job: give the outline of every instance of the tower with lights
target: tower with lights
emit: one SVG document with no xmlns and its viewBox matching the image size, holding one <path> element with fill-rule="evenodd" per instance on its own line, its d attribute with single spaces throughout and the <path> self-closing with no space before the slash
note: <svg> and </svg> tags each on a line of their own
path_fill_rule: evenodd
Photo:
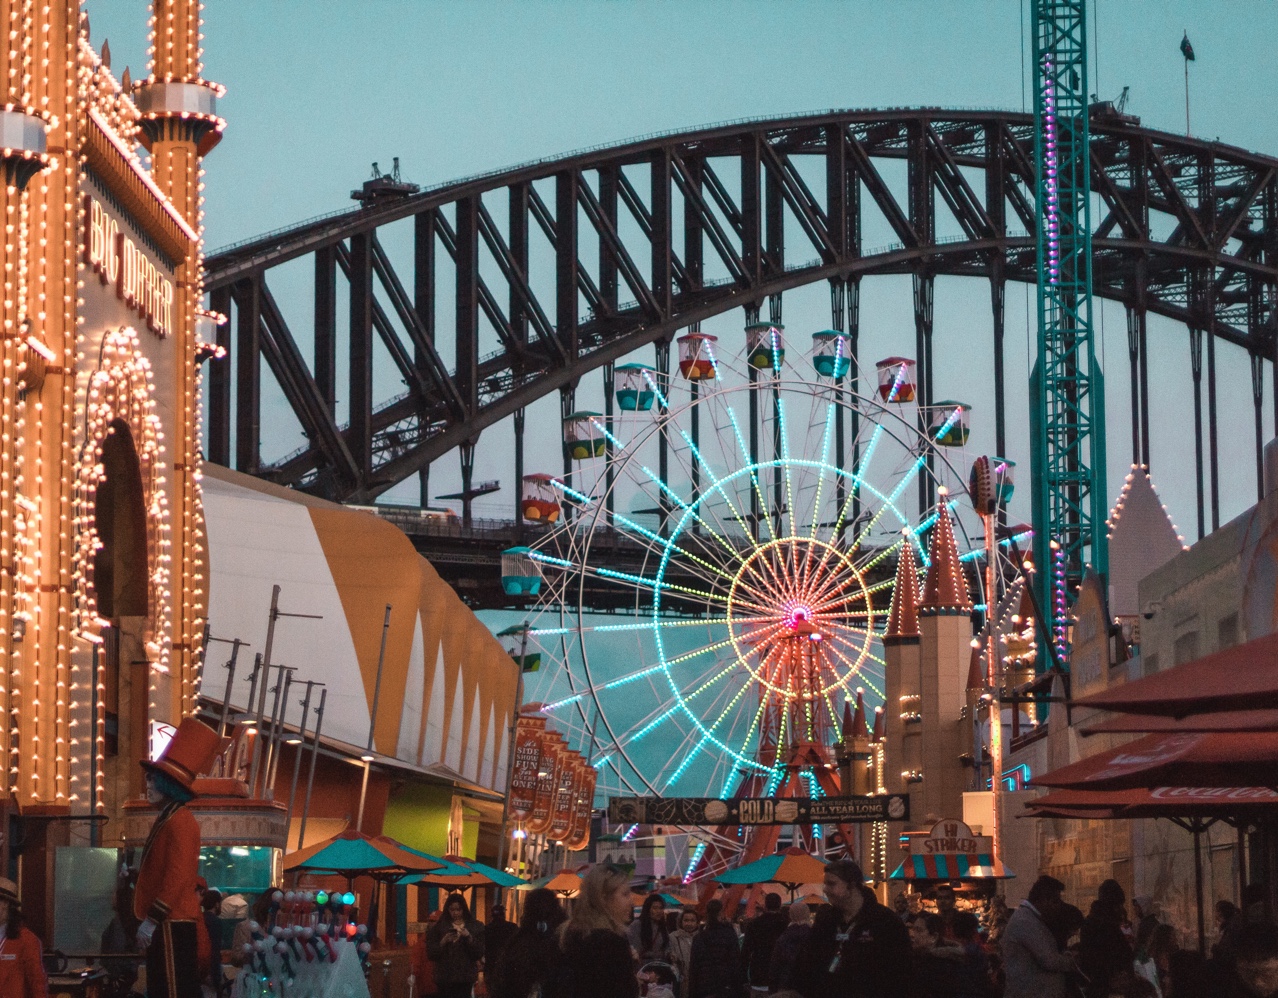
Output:
<svg viewBox="0 0 1278 998">
<path fill-rule="evenodd" d="M 25 818 L 115 818 L 140 781 L 138 760 L 150 756 L 182 718 L 194 711 L 199 690 L 206 589 L 201 501 L 198 397 L 202 334 L 210 328 L 200 312 L 202 264 L 201 157 L 218 141 L 224 124 L 215 111 L 221 88 L 202 79 L 200 4 L 194 0 L 154 0 L 149 74 L 135 85 L 112 71 L 108 50 L 93 48 L 88 19 L 73 0 L 45 4 L 0 6 L 0 84 L 4 89 L 0 150 L 4 168 L 0 376 L 0 741 L 0 807 Z M 48 896 L 39 850 L 95 837 L 96 821 L 44 822 L 44 838 L 28 828 L 23 875 L 27 897 Z M 136 154 L 140 143 L 151 153 L 149 169 Z"/>
</svg>

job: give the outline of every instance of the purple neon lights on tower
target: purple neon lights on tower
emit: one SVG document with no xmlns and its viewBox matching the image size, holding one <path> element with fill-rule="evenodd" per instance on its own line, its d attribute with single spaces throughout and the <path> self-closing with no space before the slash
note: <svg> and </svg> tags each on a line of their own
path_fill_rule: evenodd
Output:
<svg viewBox="0 0 1278 998">
<path fill-rule="evenodd" d="M 1046 199 L 1046 238 L 1048 254 L 1048 274 L 1050 283 L 1058 285 L 1060 276 L 1060 223 L 1058 183 L 1059 159 L 1057 150 L 1058 130 L 1053 72 L 1054 64 L 1049 56 L 1044 58 L 1044 96 Z"/>
</svg>

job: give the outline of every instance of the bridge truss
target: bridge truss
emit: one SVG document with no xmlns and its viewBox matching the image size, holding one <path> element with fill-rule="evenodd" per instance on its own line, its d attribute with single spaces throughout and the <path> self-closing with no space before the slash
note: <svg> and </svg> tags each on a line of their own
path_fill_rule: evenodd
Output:
<svg viewBox="0 0 1278 998">
<path fill-rule="evenodd" d="M 676 331 L 737 307 L 755 317 L 765 301 L 776 321 L 783 292 L 821 280 L 831 284 L 833 324 L 858 348 L 860 281 L 871 275 L 911 275 L 921 403 L 933 402 L 933 283 L 939 275 L 964 275 L 988 280 L 992 312 L 996 447 L 1006 450 L 1004 307 L 1007 281 L 1036 282 L 1035 132 L 1032 114 L 919 109 L 830 112 L 736 123 L 662 135 L 441 185 L 385 204 L 348 210 L 227 248 L 208 257 L 206 283 L 214 309 L 231 317 L 217 332 L 227 357 L 210 362 L 208 459 L 341 501 L 367 502 L 459 449 L 465 490 L 480 432 L 511 416 L 516 425 L 516 482 L 522 473 L 523 408 L 557 390 L 568 413 L 578 380 L 646 344 L 668 347 Z M 1127 309 L 1133 462 L 1149 464 L 1148 313 L 1186 324 L 1197 415 L 1207 381 L 1207 442 L 1196 419 L 1199 534 L 1219 523 L 1216 397 L 1216 341 L 1246 350 L 1251 362 L 1259 488 L 1265 362 L 1273 370 L 1278 279 L 1278 159 L 1141 127 L 1135 119 L 1103 114 L 1091 118 L 1093 291 Z M 273 375 L 309 441 L 299 452 L 266 463 L 261 454 L 263 360 Z M 312 349 L 308 357 L 272 289 L 281 268 L 297 260 L 313 272 Z M 388 350 L 406 390 L 380 402 L 373 393 L 374 341 Z M 337 351 L 347 346 L 346 424 L 337 423 Z M 866 224 L 888 227 L 897 241 L 877 250 L 861 245 Z M 387 248 L 409 226 L 407 253 Z M 890 181 L 904 163 L 905 195 Z M 938 239 L 952 218 L 961 235 Z"/>
</svg>

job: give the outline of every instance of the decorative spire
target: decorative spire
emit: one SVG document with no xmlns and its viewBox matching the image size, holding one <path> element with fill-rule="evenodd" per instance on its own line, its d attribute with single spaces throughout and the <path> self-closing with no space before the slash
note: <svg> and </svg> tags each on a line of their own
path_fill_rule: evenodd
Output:
<svg viewBox="0 0 1278 998">
<path fill-rule="evenodd" d="M 902 543 L 893 590 L 893 595 L 888 620 L 883 639 L 886 645 L 918 642 L 919 638 L 918 614 L 919 588 L 912 540 L 907 532 Z"/>
<path fill-rule="evenodd" d="M 973 608 L 967 583 L 960 561 L 946 494 L 942 491 L 937 520 L 932 533 L 929 552 L 930 567 L 925 580 L 919 609 L 920 615 L 968 615 Z"/>
<path fill-rule="evenodd" d="M 858 687 L 856 691 L 855 706 L 853 714 L 851 730 L 851 737 L 855 739 L 869 739 L 870 733 L 866 718 L 863 689 Z"/>
<path fill-rule="evenodd" d="M 979 640 L 973 639 L 968 675 L 966 685 L 968 691 L 984 689 L 986 682 L 984 655 L 984 638 Z"/>
<path fill-rule="evenodd" d="M 877 706 L 875 712 L 873 734 L 873 740 L 877 743 L 883 742 L 885 738 L 885 712 L 882 706 Z"/>
<path fill-rule="evenodd" d="M 842 716 L 841 727 L 841 735 L 844 742 L 850 741 L 853 736 L 855 724 L 853 717 L 852 697 L 845 697 Z"/>
</svg>

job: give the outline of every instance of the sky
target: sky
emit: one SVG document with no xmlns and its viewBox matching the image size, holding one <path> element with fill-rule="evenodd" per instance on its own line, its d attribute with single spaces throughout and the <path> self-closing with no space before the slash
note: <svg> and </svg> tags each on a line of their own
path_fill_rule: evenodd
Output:
<svg viewBox="0 0 1278 998">
<path fill-rule="evenodd" d="M 223 142 L 206 160 L 206 232 L 210 249 L 343 207 L 376 159 L 384 168 L 398 155 L 406 178 L 424 185 L 604 143 L 723 120 L 821 109 L 925 105 L 1025 108 L 1028 0 L 881 0 L 877 2 L 659 0 L 527 0 L 523 2 L 400 0 L 209 0 L 205 12 L 206 77 L 228 87 L 219 109 L 229 122 Z M 1278 31 L 1278 4 L 1248 0 L 1091 0 L 1092 90 L 1109 99 L 1131 86 L 1129 110 L 1157 129 L 1185 130 L 1185 94 L 1180 38 L 1187 30 L 1198 58 L 1190 67 L 1191 131 L 1251 150 L 1278 152 L 1278 78 L 1270 49 Z M 1151 388 L 1158 417 L 1153 432 L 1153 478 L 1182 533 L 1190 538 L 1195 521 L 1187 339 L 1185 328 L 1151 318 Z M 988 335 L 988 294 L 983 282 L 952 279 L 937 286 L 937 392 L 975 403 L 970 455 L 992 451 L 991 376 L 984 352 L 965 344 Z M 1245 359 L 1227 347 L 1221 353 L 1222 523 L 1255 501 L 1250 385 Z M 1110 416 L 1109 493 L 1116 496 L 1129 461 L 1123 312 L 1110 304 L 1096 313 Z M 865 359 L 913 348 L 908 280 L 867 280 L 863 303 Z M 139 0 L 86 0 L 95 47 L 109 38 L 116 74 L 128 65 L 136 79 L 145 67 L 147 5 Z M 487 431 L 475 475 L 501 479 L 505 488 L 478 511 L 510 515 L 509 424 Z M 796 337 L 829 324 L 825 290 L 817 288 L 787 296 L 786 323 Z M 1027 367 L 1026 291 L 1009 289 L 1008 362 L 1012 378 Z M 1009 456 L 1028 464 L 1023 379 L 1009 390 Z M 553 432 L 530 443 L 529 469 L 559 466 Z M 283 419 L 279 437 L 266 441 L 267 456 L 289 452 L 301 440 Z M 432 470 L 431 492 L 448 492 L 458 479 L 451 459 Z M 530 411 L 530 430 L 554 422 L 554 399 Z M 739 317 L 727 317 L 712 331 L 740 339 Z M 415 490 L 398 489 L 387 498 L 415 502 Z M 1272 405 L 1267 405 L 1266 434 L 1272 433 Z"/>
</svg>

